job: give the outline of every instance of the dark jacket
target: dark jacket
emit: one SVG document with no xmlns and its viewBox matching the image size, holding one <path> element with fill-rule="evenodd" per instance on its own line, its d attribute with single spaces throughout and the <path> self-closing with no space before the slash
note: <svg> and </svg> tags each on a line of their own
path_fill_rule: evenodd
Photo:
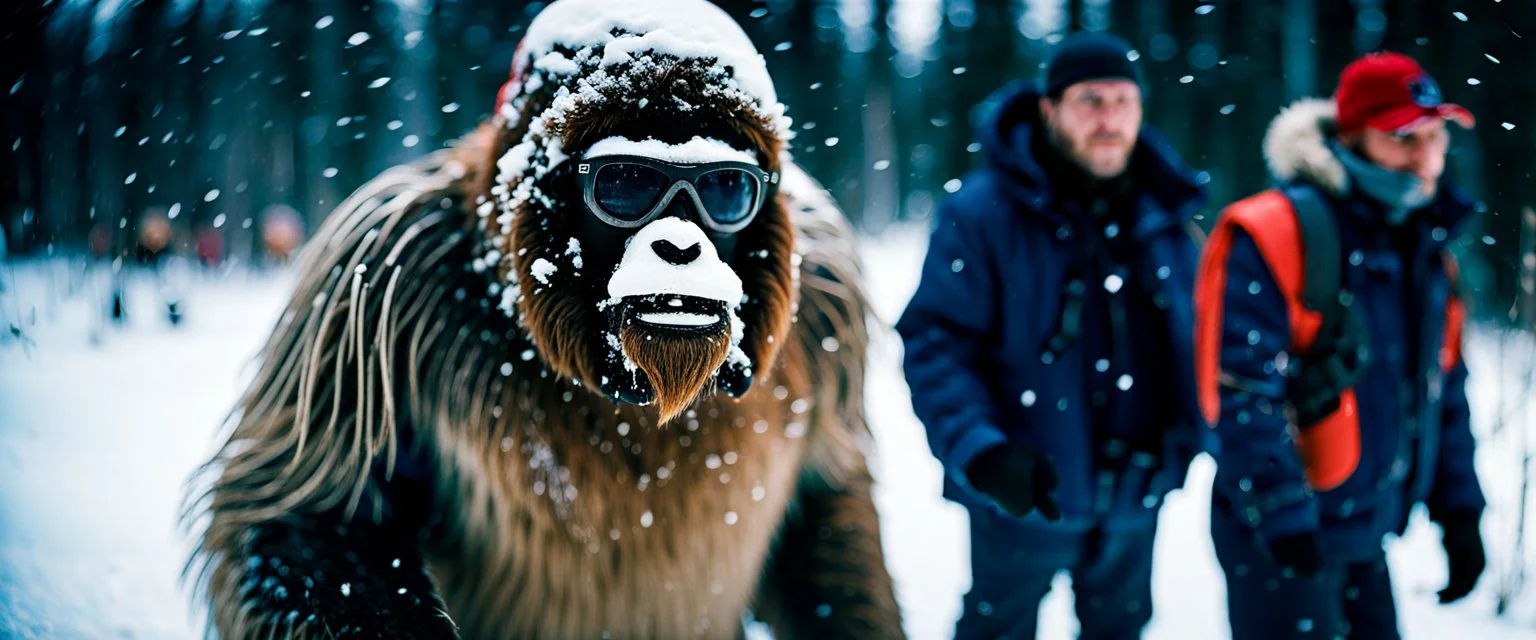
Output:
<svg viewBox="0 0 1536 640">
<path fill-rule="evenodd" d="M 1369 340 L 1368 366 L 1354 388 L 1358 417 L 1359 459 L 1353 472 L 1338 486 L 1318 493 L 1305 481 L 1303 463 L 1286 431 L 1290 426 L 1283 408 L 1286 380 L 1275 359 L 1292 346 L 1290 307 L 1253 238 L 1238 230 L 1230 242 L 1220 316 L 1219 366 L 1226 383 L 1216 385 L 1220 416 L 1215 425 L 1220 447 L 1214 499 L 1269 539 L 1320 530 L 1325 553 L 1337 560 L 1360 560 L 1379 555 L 1384 534 L 1401 528 L 1413 503 L 1426 501 L 1432 518 L 1481 512 L 1485 504 L 1473 467 L 1473 441 L 1464 386 L 1467 370 L 1459 358 L 1460 331 L 1455 322 L 1453 285 L 1446 258 L 1447 242 L 1474 206 L 1460 190 L 1443 183 L 1435 200 L 1401 226 L 1390 226 L 1383 206 L 1350 190 L 1343 166 L 1324 143 L 1332 117 L 1331 101 L 1305 101 L 1283 112 L 1271 127 L 1265 150 L 1271 167 L 1282 182 L 1303 181 L 1317 188 L 1333 211 L 1340 230 L 1342 287 L 1351 294 Z"/>
<path fill-rule="evenodd" d="M 1032 151 L 1031 139 L 1040 134 L 1036 90 L 1019 84 L 999 91 L 978 111 L 979 139 L 986 153 L 984 166 L 964 177 L 962 188 L 940 204 L 917 291 L 896 327 L 905 341 L 905 370 L 916 414 L 925 425 L 931 450 L 946 468 L 945 496 L 968 507 L 1002 513 L 990 499 L 970 486 L 966 472 L 978 454 L 1011 440 L 1033 445 L 1049 455 L 1062 476 L 1057 496 L 1065 518 L 1061 527 L 1146 526 L 1154 522 L 1163 495 L 1181 485 L 1204 431 L 1196 402 L 1192 366 L 1192 284 L 1199 252 L 1185 225 L 1203 201 L 1206 176 L 1189 170 L 1160 135 L 1144 126 L 1132 162 L 1137 175 L 1124 228 L 1116 233 L 1136 246 L 1122 285 L 1162 312 L 1156 322 L 1122 326 L 1129 339 L 1165 346 L 1166 362 L 1145 362 L 1147 349 L 1127 381 L 1150 390 L 1168 408 L 1167 415 L 1155 419 L 1119 412 L 1106 424 L 1096 424 L 1090 398 L 1097 351 L 1104 346 L 1089 320 L 1081 336 L 1063 349 L 1052 349 L 1052 337 L 1058 335 L 1072 282 L 1080 282 L 1105 234 L 1086 214 L 1064 204 Z M 1106 439 L 1120 435 L 1150 443 L 1139 452 L 1113 462 L 1105 458 Z M 1010 520 L 1024 529 L 1045 524 L 1038 514 Z M 1114 482 L 1107 495 L 1098 488 L 1105 479 Z M 1097 280 L 1086 284 L 1090 290 L 1104 285 Z"/>
</svg>

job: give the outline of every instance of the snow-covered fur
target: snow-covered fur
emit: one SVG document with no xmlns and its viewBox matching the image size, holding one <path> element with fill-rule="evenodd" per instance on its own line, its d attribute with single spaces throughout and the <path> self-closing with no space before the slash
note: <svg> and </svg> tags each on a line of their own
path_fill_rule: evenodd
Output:
<svg viewBox="0 0 1536 640">
<path fill-rule="evenodd" d="M 1336 108 L 1332 99 L 1316 98 L 1303 98 L 1282 109 L 1281 113 L 1273 119 L 1266 132 L 1263 142 L 1263 151 L 1272 175 L 1283 182 L 1303 177 L 1334 194 L 1344 194 L 1348 189 L 1348 175 L 1344 166 L 1329 148 L 1328 141 L 1334 134 Z"/>
<path fill-rule="evenodd" d="M 261 366 L 236 412 L 229 440 L 206 468 L 211 485 L 189 503 L 188 522 L 205 525 L 189 568 L 220 637 L 740 637 L 742 615 L 749 611 L 784 637 L 899 637 L 902 633 L 871 494 L 862 391 L 868 316 L 851 230 L 827 193 L 785 155 L 779 116 L 753 93 L 704 89 L 723 77 L 713 62 L 632 50 L 648 67 L 629 67 L 616 55 L 581 78 L 546 76 L 452 148 L 383 173 L 339 205 L 304 251 L 294 296 L 261 356 Z M 709 382 L 647 406 L 611 400 L 594 378 L 612 346 L 600 283 L 618 259 L 582 238 L 580 197 L 550 169 L 600 138 L 641 132 L 678 143 L 697 135 L 729 141 L 783 176 L 777 194 L 738 237 L 729 262 L 744 283 L 738 342 L 753 366 L 728 397 Z M 653 377 L 725 358 L 720 335 L 692 342 L 642 332 L 623 336 L 625 356 L 653 339 L 672 345 L 650 354 Z M 585 84 L 599 68 L 627 83 Z M 575 60 L 594 59 L 556 41 L 552 47 Z"/>
</svg>

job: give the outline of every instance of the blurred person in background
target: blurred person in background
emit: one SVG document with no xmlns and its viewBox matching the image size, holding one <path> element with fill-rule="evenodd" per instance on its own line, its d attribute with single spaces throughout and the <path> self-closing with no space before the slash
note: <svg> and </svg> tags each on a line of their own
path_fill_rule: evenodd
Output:
<svg viewBox="0 0 1536 640">
<path fill-rule="evenodd" d="M 262 217 L 261 229 L 262 239 L 268 261 L 271 266 L 282 266 L 288 263 L 303 241 L 304 231 L 302 220 L 298 212 L 290 206 L 278 204 L 268 207 Z"/>
<path fill-rule="evenodd" d="M 210 227 L 203 227 L 196 233 L 196 254 L 201 265 L 206 268 L 213 269 L 220 266 L 224 258 L 224 241 L 223 234 L 217 229 Z"/>
<path fill-rule="evenodd" d="M 1461 349 L 1464 309 L 1455 290 L 1456 270 L 1447 246 L 1474 203 L 1443 176 L 1449 140 L 1447 120 L 1471 127 L 1471 113 L 1443 100 L 1436 82 L 1410 57 L 1385 53 L 1369 55 L 1346 66 L 1333 99 L 1304 99 L 1281 111 L 1266 135 L 1263 152 L 1280 187 L 1234 203 L 1222 213 L 1202 259 L 1198 296 L 1197 357 L 1202 405 L 1221 445 L 1211 513 L 1214 544 L 1228 584 L 1229 617 L 1234 638 L 1399 638 L 1383 538 L 1404 532 L 1413 505 L 1422 501 L 1442 530 L 1450 577 L 1439 601 L 1454 602 L 1471 592 L 1486 563 L 1478 522 L 1485 505 L 1476 474 Z"/>
<path fill-rule="evenodd" d="M 1035 638 L 1039 605 L 1059 571 L 1070 572 L 1083 638 L 1136 638 L 1152 617 L 1151 570 L 1157 517 L 1166 493 L 1181 486 L 1204 431 L 1196 403 L 1192 356 L 1192 288 L 1199 249 L 1185 226 L 1204 199 L 1203 177 L 1190 170 L 1162 136 L 1143 123 L 1141 77 L 1127 42 L 1106 34 L 1080 33 L 1067 37 L 1053 54 L 1040 85 L 1004 87 L 978 112 L 985 165 L 965 178 L 962 188 L 940 205 L 918 288 L 897 326 L 905 342 L 905 372 L 916 413 L 926 428 L 931 449 L 946 469 L 945 495 L 970 511 L 972 582 L 957 629 L 957 638 Z"/>
</svg>

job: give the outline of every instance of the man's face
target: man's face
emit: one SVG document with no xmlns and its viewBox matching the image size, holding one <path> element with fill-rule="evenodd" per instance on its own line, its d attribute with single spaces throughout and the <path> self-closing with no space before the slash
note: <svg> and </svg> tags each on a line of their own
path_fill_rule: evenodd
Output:
<svg viewBox="0 0 1536 640">
<path fill-rule="evenodd" d="M 1449 133 L 1444 120 L 1436 118 L 1412 129 L 1394 133 L 1367 128 L 1359 136 L 1356 147 L 1364 158 L 1386 169 L 1415 175 L 1422 180 L 1425 195 L 1433 195 L 1438 181 L 1444 169 L 1449 140 Z"/>
<path fill-rule="evenodd" d="M 1112 178 L 1124 172 L 1136 142 L 1142 119 L 1141 93 L 1137 84 L 1127 79 L 1107 79 L 1081 82 L 1068 87 L 1058 99 L 1041 98 L 1040 110 L 1054 142 L 1063 153 L 1095 177 L 1103 179 Z"/>
</svg>

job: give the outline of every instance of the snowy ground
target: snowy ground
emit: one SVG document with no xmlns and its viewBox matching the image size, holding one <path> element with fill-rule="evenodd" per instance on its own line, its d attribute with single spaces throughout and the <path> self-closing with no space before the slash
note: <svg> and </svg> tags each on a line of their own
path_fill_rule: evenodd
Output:
<svg viewBox="0 0 1536 640">
<path fill-rule="evenodd" d="M 185 543 L 173 524 L 183 481 L 213 447 L 215 428 L 236 396 L 243 371 L 279 312 L 289 281 L 283 274 L 258 276 L 243 272 L 193 279 L 188 288 L 186 322 L 173 329 L 163 315 L 157 287 L 144 279 L 131 283 L 128 326 L 96 330 L 105 297 L 105 277 L 81 278 L 61 262 L 0 266 L 0 328 L 20 321 L 23 339 L 0 334 L 0 638 L 187 638 L 201 633 L 177 581 Z M 940 498 L 940 468 L 928 453 L 920 425 L 911 414 L 895 341 L 885 340 L 877 351 L 868 391 L 879 448 L 876 464 L 886 546 L 910 633 L 915 638 L 948 638 L 970 578 L 965 512 Z M 1480 334 L 1472 345 L 1474 413 L 1484 438 L 1478 463 L 1492 505 L 1485 521 L 1493 570 L 1468 601 L 1444 608 L 1433 600 L 1445 577 L 1437 530 L 1419 516 L 1405 540 L 1391 544 L 1391 558 L 1406 638 L 1536 638 L 1536 597 L 1519 600 L 1507 620 L 1493 617 L 1493 589 L 1509 561 L 1518 506 L 1519 429 L 1536 430 L 1536 406 L 1512 410 L 1525 421 L 1495 436 L 1489 434 L 1493 406 L 1529 392 L 1497 387 L 1499 358 L 1514 351 Z M 1156 615 L 1147 638 L 1225 638 L 1223 583 L 1208 540 L 1206 508 L 1212 465 L 1203 459 L 1191 473 L 1187 490 L 1170 498 L 1162 520 L 1155 567 Z M 905 228 L 866 243 L 869 286 L 883 320 L 894 321 L 914 287 L 925 238 L 921 231 Z M 1065 577 L 1042 608 L 1042 638 L 1069 638 L 1076 631 Z M 1526 550 L 1521 565 L 1536 570 L 1536 553 Z"/>
</svg>

